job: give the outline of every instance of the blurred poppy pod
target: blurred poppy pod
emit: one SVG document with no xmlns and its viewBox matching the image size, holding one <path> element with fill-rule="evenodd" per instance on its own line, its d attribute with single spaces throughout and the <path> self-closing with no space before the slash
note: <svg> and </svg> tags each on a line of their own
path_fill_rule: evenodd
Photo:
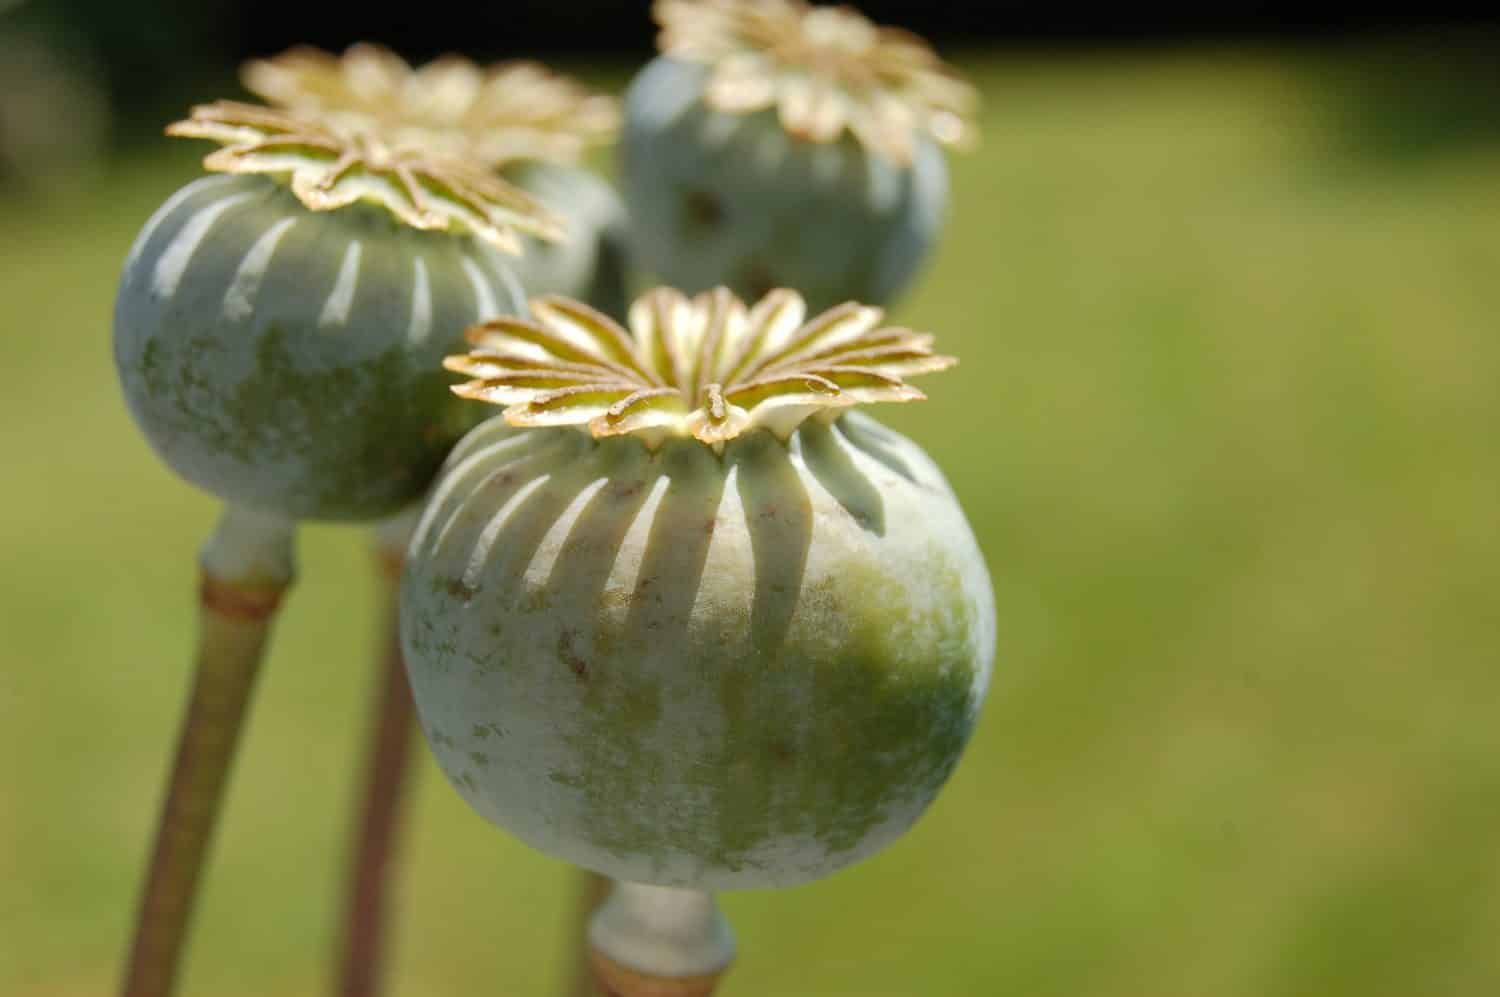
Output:
<svg viewBox="0 0 1500 997">
<path fill-rule="evenodd" d="M 627 94 L 622 150 L 624 186 L 632 217 L 634 247 L 644 265 L 669 282 L 695 292 L 723 283 L 754 298 L 779 285 L 796 286 L 817 309 L 850 299 L 886 303 L 903 290 L 928 254 L 940 231 L 947 200 L 947 171 L 940 146 L 971 142 L 976 94 L 915 35 L 874 25 L 849 7 L 815 7 L 798 0 L 661 0 L 654 6 L 662 54 L 638 75 Z"/>
<path fill-rule="evenodd" d="M 339 56 L 303 45 L 245 65 L 241 74 L 245 86 L 273 105 L 322 114 L 352 129 L 376 129 L 416 148 L 478 162 L 529 194 L 566 223 L 568 237 L 561 241 L 525 237 L 525 252 L 511 264 L 528 294 L 560 293 L 583 299 L 614 314 L 625 307 L 625 210 L 610 184 L 580 164 L 590 149 L 614 142 L 621 118 L 616 101 L 536 62 L 523 60 L 483 66 L 451 53 L 415 68 L 389 49 L 370 43 L 356 43 Z"/>
</svg>

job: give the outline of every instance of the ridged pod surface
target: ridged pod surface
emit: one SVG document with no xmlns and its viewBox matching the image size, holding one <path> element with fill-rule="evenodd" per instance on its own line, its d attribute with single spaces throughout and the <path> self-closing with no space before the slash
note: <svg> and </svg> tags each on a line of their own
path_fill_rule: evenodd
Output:
<svg viewBox="0 0 1500 997">
<path fill-rule="evenodd" d="M 722 283 L 751 298 L 777 286 L 797 287 L 815 310 L 853 299 L 876 304 L 891 301 L 910 283 L 941 232 L 948 194 L 947 168 L 941 148 L 924 136 L 915 137 L 909 166 L 873 155 L 850 135 L 829 143 L 806 142 L 786 132 L 773 109 L 738 115 L 713 110 L 702 99 L 711 73 L 707 67 L 661 55 L 640 72 L 627 92 L 621 150 L 623 191 L 631 213 L 633 244 L 642 266 L 685 291 L 700 291 Z"/>
<path fill-rule="evenodd" d="M 524 252 L 511 265 L 528 296 L 556 293 L 582 300 L 617 319 L 623 318 L 628 296 L 627 215 L 619 196 L 603 178 L 581 166 L 530 159 L 506 165 L 501 174 L 563 220 L 567 237 L 555 243 L 527 237 Z"/>
<path fill-rule="evenodd" d="M 690 438 L 670 438 L 653 451 L 631 436 L 596 440 L 574 428 L 516 430 L 496 418 L 475 430 L 455 450 L 415 536 L 403 582 L 402 640 L 423 727 L 446 775 L 477 811 L 540 850 L 620 880 L 710 890 L 788 886 L 827 875 L 890 844 L 922 814 L 960 758 L 990 678 L 995 626 L 990 582 L 970 529 L 943 475 L 915 444 L 857 412 L 832 420 L 809 420 L 785 441 L 764 430 L 734 438 L 718 453 Z"/>
<path fill-rule="evenodd" d="M 292 518 L 364 520 L 392 513 L 421 494 L 451 446 L 481 415 L 451 396 L 440 364 L 474 320 L 524 311 L 522 295 L 501 254 L 471 238 L 410 228 L 378 206 L 362 203 L 329 212 L 311 212 L 284 186 L 261 176 L 211 176 L 197 180 L 173 195 L 145 225 L 127 259 L 115 306 L 114 354 L 129 409 L 156 451 L 179 475 L 231 503 Z"/>
</svg>

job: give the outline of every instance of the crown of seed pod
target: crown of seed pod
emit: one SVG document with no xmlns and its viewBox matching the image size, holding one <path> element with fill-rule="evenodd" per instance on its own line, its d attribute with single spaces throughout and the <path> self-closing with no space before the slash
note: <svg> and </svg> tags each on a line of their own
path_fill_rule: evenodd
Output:
<svg viewBox="0 0 1500 997">
<path fill-rule="evenodd" d="M 662 54 L 639 74 L 627 95 L 622 154 L 624 182 L 635 228 L 635 248 L 646 264 L 670 282 L 698 291 L 726 280 L 738 292 L 756 296 L 779 284 L 798 286 L 818 308 L 849 299 L 888 302 L 907 284 L 937 238 L 946 206 L 948 174 L 940 146 L 970 143 L 976 95 L 918 36 L 875 25 L 850 7 L 815 7 L 799 0 L 658 0 L 653 9 L 661 30 L 658 41 Z"/>
<path fill-rule="evenodd" d="M 292 518 L 373 518 L 392 512 L 421 493 L 451 445 L 473 421 L 444 388 L 438 364 L 472 322 L 524 308 L 524 299 L 498 249 L 518 252 L 524 236 L 557 237 L 559 225 L 536 201 L 471 160 L 426 154 L 372 127 L 359 127 L 307 112 L 220 101 L 199 107 L 167 133 L 220 142 L 203 164 L 218 176 L 202 178 L 174 194 L 147 223 L 127 258 L 115 305 L 115 357 L 129 407 L 157 451 L 180 475 L 232 503 Z"/>
<path fill-rule="evenodd" d="M 416 68 L 388 49 L 371 43 L 356 43 L 340 56 L 302 45 L 270 58 L 247 61 L 240 75 L 246 87 L 272 105 L 317 113 L 354 130 L 376 130 L 410 145 L 495 166 L 518 159 L 577 163 L 589 146 L 613 141 L 620 115 L 614 99 L 591 93 L 578 83 L 532 61 L 513 61 L 482 68 L 463 56 L 449 54 Z"/>
<path fill-rule="evenodd" d="M 617 102 L 533 61 L 514 61 L 483 67 L 462 56 L 448 54 L 416 68 L 385 47 L 360 42 L 339 55 L 304 46 L 245 64 L 240 75 L 246 87 L 273 105 L 315 112 L 347 128 L 377 130 L 409 145 L 480 162 L 524 190 L 567 223 L 568 239 L 558 242 L 530 239 L 513 267 L 528 294 L 566 293 L 616 313 L 624 307 L 625 211 L 612 187 L 578 163 L 591 147 L 613 142 L 620 123 Z"/>
<path fill-rule="evenodd" d="M 499 318 L 470 330 L 471 351 L 447 364 L 470 378 L 456 393 L 504 406 L 504 417 L 481 425 L 457 447 L 417 530 L 402 584 L 402 641 L 423 726 L 445 772 L 477 811 L 539 849 L 617 879 L 706 890 L 788 885 L 821 876 L 871 854 L 903 833 L 929 804 L 958 760 L 988 684 L 995 622 L 989 577 L 967 522 L 940 472 L 915 444 L 854 411 L 854 404 L 922 398 L 904 379 L 948 366 L 926 335 L 881 325 L 882 311 L 852 303 L 809 319 L 801 296 L 779 289 L 749 307 L 724 288 L 692 298 L 661 288 L 634 302 L 627 330 L 580 303 L 554 298 L 532 301 L 533 320 Z"/>
</svg>

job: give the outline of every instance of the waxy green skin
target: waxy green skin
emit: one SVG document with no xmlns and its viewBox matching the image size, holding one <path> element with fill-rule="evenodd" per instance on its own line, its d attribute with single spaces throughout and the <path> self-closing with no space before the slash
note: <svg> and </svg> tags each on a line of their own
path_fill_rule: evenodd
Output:
<svg viewBox="0 0 1500 997">
<path fill-rule="evenodd" d="M 886 305 L 906 288 L 933 247 L 941 230 L 947 199 L 947 172 L 943 152 L 928 138 L 918 136 L 913 163 L 907 169 L 874 156 L 848 136 L 828 145 L 800 140 L 786 133 L 773 109 L 743 116 L 712 111 L 701 102 L 707 68 L 662 56 L 652 61 L 636 78 L 627 93 L 621 146 L 622 188 L 632 216 L 633 253 L 664 282 L 695 293 L 724 283 L 742 297 L 757 298 L 778 285 L 799 289 L 814 313 L 849 300 Z"/>
<path fill-rule="evenodd" d="M 586 168 L 537 160 L 526 160 L 507 165 L 501 172 L 505 178 L 528 193 L 564 222 L 564 239 L 553 243 L 527 236 L 524 253 L 513 263 L 514 272 L 529 297 L 555 293 L 580 300 L 622 322 L 626 316 L 628 289 L 628 225 L 626 211 L 617 193 L 605 180 Z"/>
<path fill-rule="evenodd" d="M 989 681 L 995 630 L 991 586 L 973 535 L 940 472 L 914 444 L 862 415 L 850 414 L 833 424 L 805 423 L 786 444 L 762 430 L 729 442 L 721 455 L 690 439 L 672 439 L 653 453 L 633 437 L 596 441 L 575 429 L 514 430 L 495 420 L 476 429 L 453 454 L 410 548 L 402 595 L 402 642 L 422 725 L 445 773 L 478 812 L 546 853 L 621 880 L 711 890 L 789 886 L 831 873 L 890 844 L 922 814 L 958 761 Z"/>
<path fill-rule="evenodd" d="M 521 292 L 501 255 L 467 237 L 410 229 L 378 207 L 360 204 L 330 212 L 311 213 L 282 185 L 261 177 L 209 176 L 179 191 L 149 220 L 127 259 L 115 306 L 115 359 L 129 409 L 155 450 L 181 476 L 230 503 L 294 519 L 366 520 L 392 514 L 422 494 L 451 446 L 483 414 L 452 397 L 440 361 L 463 347 L 463 331 L 470 323 L 524 308 Z"/>
</svg>

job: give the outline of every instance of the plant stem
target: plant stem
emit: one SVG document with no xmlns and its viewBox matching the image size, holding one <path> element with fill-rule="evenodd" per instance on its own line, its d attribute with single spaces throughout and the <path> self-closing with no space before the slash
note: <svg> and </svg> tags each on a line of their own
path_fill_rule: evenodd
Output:
<svg viewBox="0 0 1500 997">
<path fill-rule="evenodd" d="M 197 886 L 221 807 L 223 794 L 275 612 L 293 576 L 294 524 L 230 505 L 202 552 L 198 639 L 193 687 L 181 730 L 144 887 L 122 989 L 123 997 L 164 997 L 172 993 L 197 894 Z"/>
<path fill-rule="evenodd" d="M 410 777 L 414 720 L 414 710 L 399 639 L 399 583 L 405 548 L 414 520 L 405 515 L 383 525 L 376 535 L 375 554 L 382 591 L 379 683 L 369 735 L 363 799 L 356 823 L 341 932 L 342 951 L 336 992 L 344 997 L 373 997 L 380 992 L 386 956 L 393 860 Z"/>
<path fill-rule="evenodd" d="M 580 870 L 575 878 L 577 897 L 568 937 L 570 947 L 569 956 L 572 961 L 572 976 L 567 982 L 569 997 L 596 997 L 599 993 L 590 965 L 590 946 L 588 940 L 588 929 L 592 916 L 608 896 L 612 885 L 608 878 L 590 870 Z"/>
<path fill-rule="evenodd" d="M 709 893 L 619 882 L 596 912 L 589 925 L 590 961 L 597 983 L 606 997 L 710 997 L 734 957 L 735 947 L 731 929 Z"/>
</svg>

